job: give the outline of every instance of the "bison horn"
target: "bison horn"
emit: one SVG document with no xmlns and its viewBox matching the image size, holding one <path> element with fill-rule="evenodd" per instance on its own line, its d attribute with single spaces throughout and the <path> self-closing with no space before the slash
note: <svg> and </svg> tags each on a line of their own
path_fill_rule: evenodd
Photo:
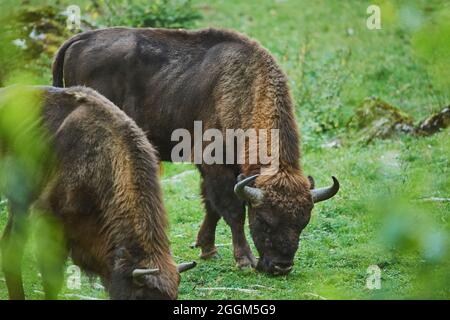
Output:
<svg viewBox="0 0 450 320">
<path fill-rule="evenodd" d="M 333 176 L 332 177 L 333 181 L 333 185 L 329 187 L 314 189 L 311 190 L 312 198 L 314 203 L 320 202 L 331 198 L 332 197 L 339 191 L 340 185 L 338 180 Z"/>
<path fill-rule="evenodd" d="M 181 273 L 185 271 L 189 270 L 195 267 L 196 267 L 197 263 L 195 261 L 191 261 L 193 262 L 183 263 L 179 264 L 177 267 L 179 273 Z"/>
<path fill-rule="evenodd" d="M 249 187 L 248 184 L 249 184 L 255 180 L 258 176 L 259 175 L 254 175 L 243 179 L 237 183 L 234 187 L 234 191 L 236 195 L 242 199 L 246 200 L 253 204 L 259 204 L 263 201 L 264 197 L 263 191 L 257 188 Z"/>
<path fill-rule="evenodd" d="M 159 269 L 157 268 L 153 269 L 137 269 L 133 270 L 132 274 L 133 278 L 140 278 L 147 275 L 153 275 L 159 273 Z"/>
</svg>

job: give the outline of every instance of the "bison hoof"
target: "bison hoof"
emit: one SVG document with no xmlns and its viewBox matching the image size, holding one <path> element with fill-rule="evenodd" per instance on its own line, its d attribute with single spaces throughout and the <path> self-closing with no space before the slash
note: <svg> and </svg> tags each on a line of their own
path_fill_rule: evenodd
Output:
<svg viewBox="0 0 450 320">
<path fill-rule="evenodd" d="M 213 258 L 218 256 L 217 248 L 215 246 L 214 248 L 206 250 L 203 250 L 202 248 L 202 253 L 200 254 L 200 258 L 203 259 L 208 259 Z"/>
<path fill-rule="evenodd" d="M 249 255 L 238 257 L 236 257 L 236 266 L 241 269 L 248 268 L 255 268 L 257 263 L 257 262 L 254 256 L 250 253 Z"/>
</svg>

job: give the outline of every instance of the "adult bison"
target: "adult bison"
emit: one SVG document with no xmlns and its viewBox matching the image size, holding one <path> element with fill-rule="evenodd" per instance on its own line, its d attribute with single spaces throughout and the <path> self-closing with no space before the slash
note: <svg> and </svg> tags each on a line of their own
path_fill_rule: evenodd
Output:
<svg viewBox="0 0 450 320">
<path fill-rule="evenodd" d="M 69 86 L 80 84 L 94 88 L 110 99 L 136 121 L 159 151 L 162 160 L 171 161 L 171 151 L 177 142 L 171 141 L 171 135 L 177 128 L 184 128 L 192 132 L 194 128 L 194 121 L 202 121 L 203 130 L 214 128 L 224 132 L 228 129 L 279 129 L 279 169 L 275 175 L 258 175 L 263 167 L 261 163 L 198 165 L 202 178 L 202 192 L 206 213 L 195 244 L 201 248 L 203 258 L 216 254 L 215 231 L 218 220 L 223 217 L 231 229 L 235 256 L 238 266 L 256 266 L 256 261 L 244 235 L 245 203 L 249 203 L 249 226 L 255 245 L 260 255 L 256 269 L 275 274 L 286 274 L 290 272 L 301 232 L 309 222 L 313 203 L 328 199 L 337 193 L 339 186 L 336 178 L 332 187 L 313 190 L 300 165 L 299 137 L 286 78 L 272 56 L 256 42 L 234 32 L 212 29 L 195 31 L 156 29 L 110 28 L 78 34 L 66 41 L 58 51 L 53 66 L 53 82 L 55 86 Z M 235 183 L 240 174 L 248 178 Z"/>
<path fill-rule="evenodd" d="M 172 258 L 165 230 L 167 225 L 166 214 L 162 201 L 158 177 L 158 161 L 155 151 L 143 133 L 129 117 L 107 99 L 91 89 L 76 87 L 66 89 L 46 87 L 17 87 L 0 91 L 0 144 L 2 152 L 0 159 L 2 190 L 9 200 L 10 216 L 1 242 L 2 256 L 2 266 L 11 299 L 21 299 L 25 298 L 21 275 L 21 261 L 25 239 L 25 226 L 27 213 L 31 207 L 38 218 L 36 237 L 38 245 L 38 260 L 47 298 L 56 298 L 63 279 L 63 264 L 69 253 L 73 262 L 89 273 L 100 277 L 112 299 L 173 299 L 177 297 L 179 281 L 179 271 L 184 271 L 193 265 L 185 264 L 177 268 Z"/>
</svg>

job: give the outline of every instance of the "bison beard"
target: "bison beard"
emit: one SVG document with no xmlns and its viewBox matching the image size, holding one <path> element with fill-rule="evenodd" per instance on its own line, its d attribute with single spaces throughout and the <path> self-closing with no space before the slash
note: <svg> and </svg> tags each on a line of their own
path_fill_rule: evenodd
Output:
<svg viewBox="0 0 450 320">
<path fill-rule="evenodd" d="M 271 55 L 256 42 L 234 32 L 212 29 L 193 31 L 158 29 L 109 28 L 82 33 L 70 39 L 59 49 L 53 65 L 53 80 L 55 86 L 83 84 L 94 88 L 110 99 L 136 121 L 159 151 L 162 160 L 170 161 L 171 150 L 176 143 L 171 141 L 171 134 L 175 129 L 184 128 L 193 133 L 194 121 L 202 121 L 204 131 L 213 127 L 225 133 L 226 129 L 278 129 L 280 138 L 279 145 L 279 171 L 271 176 L 260 176 L 248 182 L 254 185 L 253 193 L 262 195 L 257 202 L 252 203 L 254 197 L 245 192 L 235 193 L 234 188 L 238 175 L 250 176 L 261 173 L 262 165 L 198 165 L 202 178 L 202 192 L 206 213 L 195 244 L 202 249 L 201 257 L 208 258 L 217 252 L 214 242 L 217 223 L 222 216 L 231 229 L 235 260 L 240 267 L 255 266 L 257 262 L 250 249 L 244 233 L 245 213 L 245 204 L 249 203 L 249 223 L 252 236 L 261 258 L 257 269 L 275 274 L 285 274 L 291 270 L 301 231 L 309 221 L 314 200 L 321 201 L 329 198 L 337 192 L 338 186 L 337 181 L 331 189 L 320 189 L 319 196 L 310 190 L 310 183 L 303 174 L 300 165 L 299 136 L 293 112 L 293 107 L 286 78 Z"/>
<path fill-rule="evenodd" d="M 167 221 L 159 184 L 159 163 L 155 151 L 137 125 L 108 100 L 91 89 L 79 87 L 64 89 L 41 87 L 37 89 L 23 88 L 21 94 L 32 91 L 38 93 L 42 98 L 35 102 L 39 111 L 39 121 L 51 137 L 49 141 L 57 162 L 46 161 L 41 168 L 44 173 L 39 181 L 33 181 L 31 193 L 33 197 L 18 199 L 6 191 L 10 204 L 9 220 L 2 241 L 3 270 L 11 299 L 21 299 L 25 298 L 22 283 L 20 262 L 23 249 L 24 217 L 32 204 L 33 212 L 63 228 L 63 238 L 54 237 L 56 233 L 38 229 L 36 233 L 41 246 L 37 251 L 46 297 L 52 299 L 57 297 L 57 293 L 62 284 L 64 261 L 69 253 L 74 262 L 87 272 L 100 276 L 112 299 L 173 299 L 177 297 L 179 281 L 179 272 L 190 268 L 193 264 L 183 265 L 179 271 L 172 260 L 166 231 Z M 15 95 L 6 99 L 5 89 L 2 93 L 0 111 L 7 109 Z M 59 243 L 58 250 L 48 253 L 54 243 Z M 30 185 L 29 181 L 24 180 L 24 185 Z"/>
</svg>

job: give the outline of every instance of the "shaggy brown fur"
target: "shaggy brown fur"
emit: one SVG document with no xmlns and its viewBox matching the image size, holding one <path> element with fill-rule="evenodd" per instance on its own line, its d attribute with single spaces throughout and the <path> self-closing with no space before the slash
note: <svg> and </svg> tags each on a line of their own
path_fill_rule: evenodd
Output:
<svg viewBox="0 0 450 320">
<path fill-rule="evenodd" d="M 111 102 L 93 90 L 82 87 L 63 89 L 49 88 L 23 88 L 28 92 L 36 92 L 41 96 L 35 107 L 40 109 L 41 125 L 49 132 L 51 144 L 57 163 L 49 161 L 40 168 L 49 174 L 33 185 L 33 197 L 19 203 L 10 197 L 11 210 L 10 219 L 2 240 L 3 266 L 11 298 L 24 298 L 20 272 L 20 259 L 18 251 L 17 234 L 16 220 L 32 206 L 34 211 L 48 218 L 56 224 L 62 226 L 64 246 L 53 253 L 53 266 L 43 256 L 40 263 L 47 298 L 55 298 L 62 279 L 62 264 L 69 253 L 74 262 L 87 272 L 100 276 L 112 299 L 132 299 L 177 298 L 179 275 L 170 253 L 169 242 L 166 234 L 167 220 L 159 184 L 159 165 L 156 152 L 136 124 Z M 160 268 L 159 274 L 146 277 L 142 283 L 133 282 L 132 271 L 137 268 Z M 38 249 L 38 254 L 45 254 L 58 239 L 52 238 L 54 231 L 47 234 L 38 233 L 38 238 L 51 237 L 44 242 L 51 247 Z M 8 103 L 15 99 L 14 95 L 2 100 L 1 108 L 8 108 Z"/>
<path fill-rule="evenodd" d="M 73 37 L 60 48 L 53 65 L 54 86 L 82 84 L 95 88 L 118 105 L 137 122 L 158 149 L 163 160 L 170 161 L 171 150 L 177 142 L 171 142 L 171 133 L 178 128 L 187 128 L 192 134 L 194 121 L 203 121 L 203 129 L 216 128 L 224 131 L 228 129 L 280 129 L 280 172 L 270 177 L 259 176 L 255 185 L 266 192 L 265 202 L 258 208 L 254 207 L 249 210 L 250 227 L 255 244 L 261 256 L 259 270 L 276 273 L 275 265 L 287 270 L 292 265 L 301 231 L 308 223 L 313 205 L 309 189 L 310 185 L 300 169 L 299 137 L 286 78 L 272 56 L 256 42 L 235 32 L 213 29 L 194 31 L 155 29 L 110 28 L 83 33 Z M 206 209 L 206 216 L 197 238 L 197 244 L 202 250 L 202 258 L 215 254 L 214 235 L 218 220 L 223 217 L 231 227 L 235 258 L 239 266 L 254 266 L 256 262 L 244 235 L 245 209 L 244 201 L 237 198 L 233 192 L 233 187 L 239 174 L 251 175 L 260 172 L 261 165 L 199 165 L 202 176 L 202 192 Z"/>
</svg>

